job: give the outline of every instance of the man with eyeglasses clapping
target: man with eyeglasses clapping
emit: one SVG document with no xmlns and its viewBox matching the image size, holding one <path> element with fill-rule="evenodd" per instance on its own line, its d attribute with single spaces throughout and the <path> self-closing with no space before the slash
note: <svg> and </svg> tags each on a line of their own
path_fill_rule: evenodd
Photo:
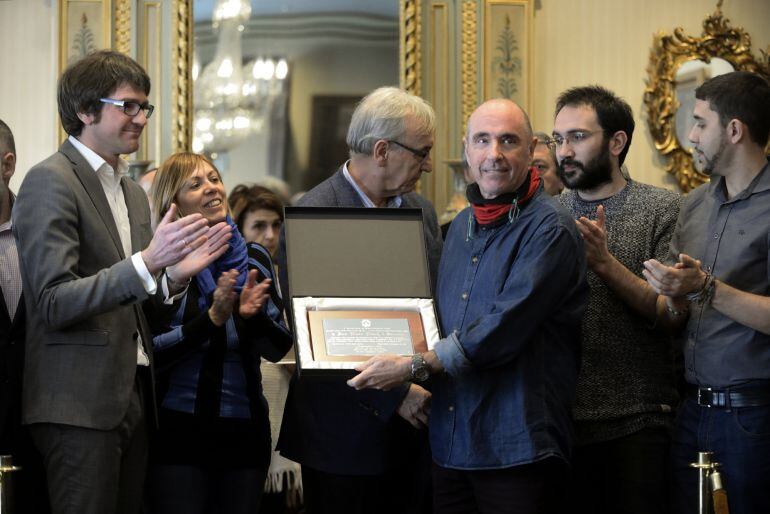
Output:
<svg viewBox="0 0 770 514">
<path fill-rule="evenodd" d="M 59 80 L 58 103 L 60 117 L 68 137 L 55 154 L 32 168 L 23 180 L 13 213 L 13 230 L 18 246 L 27 315 L 27 341 L 22 399 L 23 419 L 44 459 L 52 510 L 56 514 L 135 514 L 140 512 L 147 454 L 147 423 L 156 409 L 152 381 L 151 323 L 172 316 L 190 278 L 227 250 L 230 233 L 226 222 L 210 228 L 200 213 L 178 219 L 174 207 L 152 234 L 148 201 L 142 189 L 127 176 L 128 163 L 119 156 L 134 153 L 153 107 L 148 102 L 150 78 L 134 60 L 117 52 L 101 51 L 89 55 L 69 66 Z"/>
<path fill-rule="evenodd" d="M 585 242 L 590 291 L 588 306 L 583 320 L 582 357 L 575 407 L 576 445 L 573 456 L 573 499 L 576 509 L 596 513 L 668 513 L 668 463 L 670 440 L 669 433 L 677 400 L 671 338 L 657 327 L 656 293 L 642 277 L 643 261 L 652 258 L 661 259 L 666 256 L 680 206 L 680 197 L 675 193 L 626 178 L 620 170 L 633 138 L 634 122 L 630 105 L 600 85 L 569 89 L 558 98 L 551 147 L 556 151 L 561 179 L 569 189 L 558 198 L 573 215 Z"/>
</svg>

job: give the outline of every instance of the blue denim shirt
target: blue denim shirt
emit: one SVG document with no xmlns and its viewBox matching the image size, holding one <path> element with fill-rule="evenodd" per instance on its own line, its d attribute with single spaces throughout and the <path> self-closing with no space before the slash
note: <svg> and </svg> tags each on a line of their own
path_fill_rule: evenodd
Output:
<svg viewBox="0 0 770 514">
<path fill-rule="evenodd" d="M 513 222 L 490 228 L 480 228 L 474 221 L 471 238 L 467 237 L 470 207 L 457 215 L 448 232 L 439 268 L 437 303 L 442 328 L 449 336 L 438 342 L 434 349 L 446 372 L 435 376 L 430 422 L 430 437 L 434 461 L 440 466 L 458 469 L 499 469 L 533 462 L 552 456 L 568 459 L 572 441 L 572 409 L 578 372 L 581 320 L 587 300 L 586 264 L 583 242 L 569 213 L 541 189 Z"/>
</svg>

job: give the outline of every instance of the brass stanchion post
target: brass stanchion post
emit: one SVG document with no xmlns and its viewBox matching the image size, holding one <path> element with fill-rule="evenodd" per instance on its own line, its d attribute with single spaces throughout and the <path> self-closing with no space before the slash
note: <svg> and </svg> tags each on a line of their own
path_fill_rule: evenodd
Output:
<svg viewBox="0 0 770 514">
<path fill-rule="evenodd" d="M 690 463 L 690 466 L 698 469 L 699 476 L 698 481 L 699 490 L 698 503 L 698 514 L 710 514 L 709 503 L 710 495 L 710 489 L 709 476 L 711 472 L 715 467 L 711 460 L 713 452 L 698 452 L 698 460 L 694 463 Z"/>
<path fill-rule="evenodd" d="M 714 514 L 729 514 L 729 510 L 726 491 L 722 485 L 721 474 L 715 470 L 721 463 L 712 462 L 712 458 L 713 452 L 698 452 L 698 461 L 690 464 L 691 467 L 698 469 L 699 475 L 698 485 L 699 487 L 699 495 L 698 514 L 710 514 L 711 499 L 713 499 Z"/>
<path fill-rule="evenodd" d="M 0 455 L 0 514 L 13 514 L 13 490 L 11 480 L 12 473 L 14 473 L 22 468 L 12 464 L 12 455 Z"/>
<path fill-rule="evenodd" d="M 714 514 L 729 514 L 729 508 L 726 490 L 724 488 L 721 479 L 721 474 L 715 470 L 710 475 L 711 488 L 714 508 Z"/>
</svg>

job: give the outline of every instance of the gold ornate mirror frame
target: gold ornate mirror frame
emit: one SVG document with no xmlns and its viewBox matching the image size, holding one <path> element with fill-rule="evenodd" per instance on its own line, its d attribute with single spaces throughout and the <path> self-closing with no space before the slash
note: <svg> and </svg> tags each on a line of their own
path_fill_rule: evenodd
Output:
<svg viewBox="0 0 770 514">
<path fill-rule="evenodd" d="M 172 133 L 174 152 L 190 150 L 192 127 L 192 59 L 193 37 L 192 33 L 193 19 L 192 6 L 193 0 L 172 0 L 172 31 L 176 38 L 176 44 L 171 57 L 172 100 Z M 400 75 L 401 87 L 418 95 L 420 91 L 420 59 L 421 9 L 419 0 L 399 0 L 400 18 Z M 128 0 L 117 0 L 122 3 Z"/>
<path fill-rule="evenodd" d="M 647 71 L 649 75 L 644 96 L 649 128 L 656 147 L 667 160 L 665 171 L 674 175 L 681 189 L 686 192 L 707 181 L 708 177 L 695 169 L 691 152 L 681 146 L 677 138 L 675 126 L 675 114 L 679 106 L 675 90 L 676 83 L 675 76 L 681 65 L 690 60 L 700 60 L 708 63 L 714 58 L 720 58 L 730 63 L 735 70 L 767 73 L 770 69 L 770 60 L 766 52 L 762 52 L 762 58 L 759 62 L 752 56 L 750 35 L 741 28 L 731 28 L 729 19 L 723 17 L 720 0 L 714 13 L 703 21 L 703 34 L 699 38 L 685 35 L 681 26 L 675 29 L 672 36 L 661 32 L 655 34 Z"/>
</svg>

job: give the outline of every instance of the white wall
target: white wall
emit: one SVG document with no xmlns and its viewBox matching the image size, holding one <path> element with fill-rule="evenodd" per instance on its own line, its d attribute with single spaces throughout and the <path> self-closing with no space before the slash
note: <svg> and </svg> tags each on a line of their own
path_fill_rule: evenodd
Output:
<svg viewBox="0 0 770 514">
<path fill-rule="evenodd" d="M 58 43 L 57 0 L 0 0 L 0 118 L 8 124 L 15 136 L 18 162 L 15 175 L 11 182 L 11 189 L 17 191 L 23 177 L 29 168 L 55 151 L 58 146 L 57 136 L 58 118 L 56 107 L 57 53 Z"/>
</svg>

